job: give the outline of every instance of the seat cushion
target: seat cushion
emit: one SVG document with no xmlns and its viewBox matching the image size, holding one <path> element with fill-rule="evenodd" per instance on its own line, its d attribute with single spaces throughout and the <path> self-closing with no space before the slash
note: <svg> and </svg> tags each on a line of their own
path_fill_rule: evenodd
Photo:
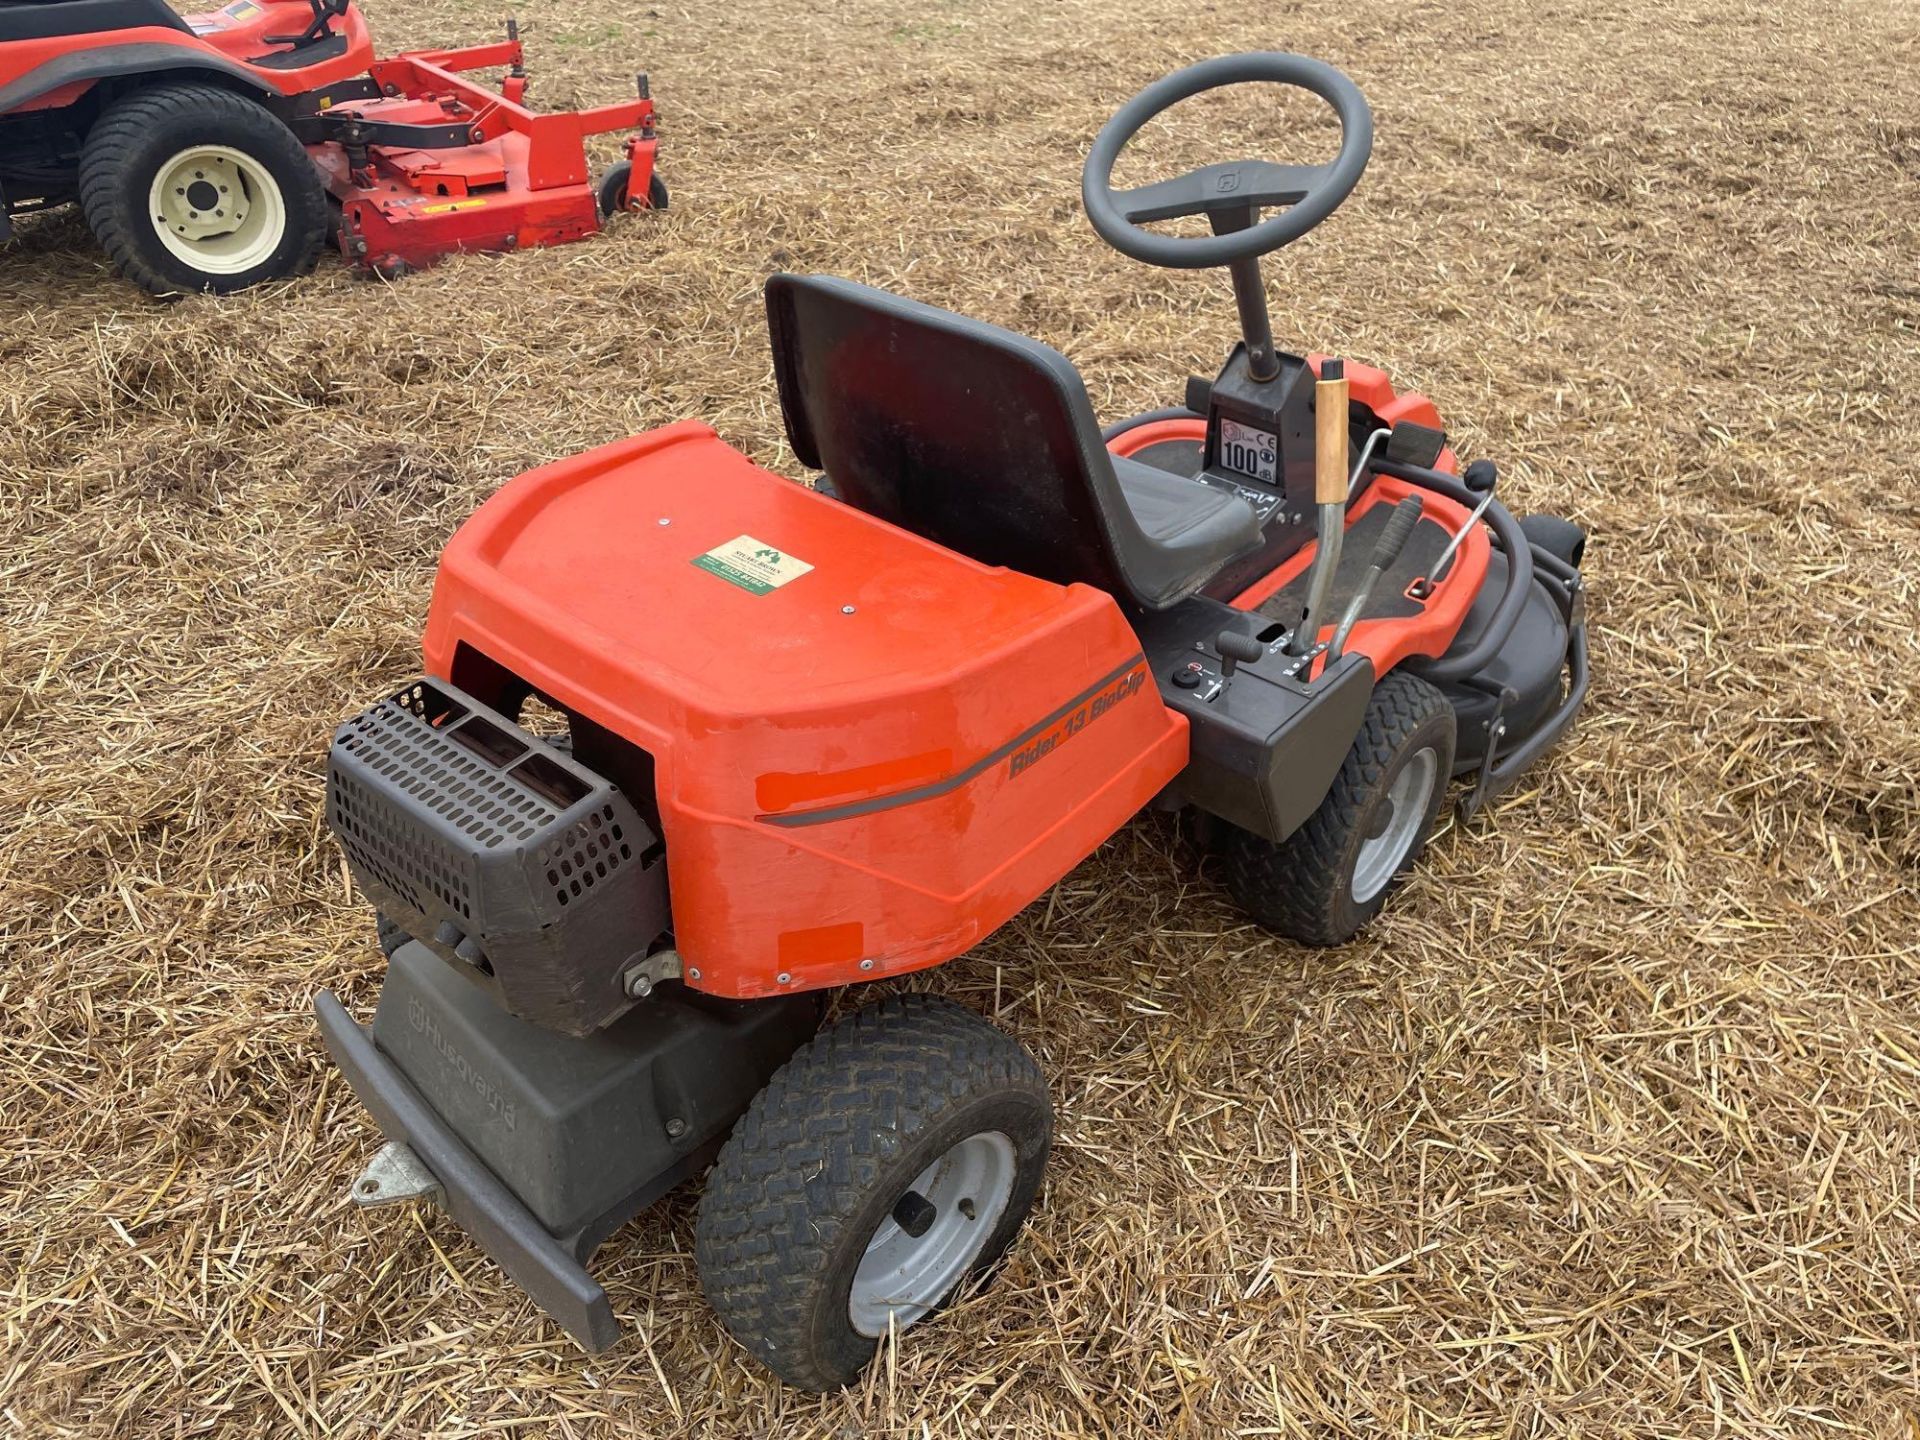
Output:
<svg viewBox="0 0 1920 1440">
<path fill-rule="evenodd" d="M 1129 458 L 1114 455 L 1112 462 L 1121 493 L 1141 532 L 1152 545 L 1126 556 L 1129 573 L 1135 584 L 1169 600 L 1192 592 L 1230 561 L 1260 545 L 1263 532 L 1252 508 L 1232 494 Z"/>
</svg>

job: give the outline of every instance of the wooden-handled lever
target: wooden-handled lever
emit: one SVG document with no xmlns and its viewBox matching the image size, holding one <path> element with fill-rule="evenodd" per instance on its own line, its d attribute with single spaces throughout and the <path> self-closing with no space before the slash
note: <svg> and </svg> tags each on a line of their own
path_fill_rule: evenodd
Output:
<svg viewBox="0 0 1920 1440">
<path fill-rule="evenodd" d="M 1316 448 L 1316 501 L 1319 505 L 1344 504 L 1349 486 L 1348 459 L 1349 431 L 1349 383 L 1344 374 L 1344 363 L 1338 359 L 1328 359 L 1323 363 L 1321 375 L 1315 386 Z"/>
<path fill-rule="evenodd" d="M 1341 555 L 1349 481 L 1348 465 L 1349 387 L 1342 360 L 1331 358 L 1324 360 L 1315 389 L 1315 496 L 1317 507 L 1316 550 L 1310 574 L 1306 607 L 1287 648 L 1290 654 L 1310 653 L 1317 638 Z"/>
</svg>

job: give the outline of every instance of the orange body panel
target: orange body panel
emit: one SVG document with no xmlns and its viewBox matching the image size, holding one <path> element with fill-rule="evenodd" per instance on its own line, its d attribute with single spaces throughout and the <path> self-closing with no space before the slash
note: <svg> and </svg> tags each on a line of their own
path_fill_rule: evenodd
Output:
<svg viewBox="0 0 1920 1440">
<path fill-rule="evenodd" d="M 1161 703 L 1134 633 L 1109 595 L 980 565 L 757 467 L 701 424 L 687 421 L 532 471 L 504 487 L 455 534 L 442 560 L 424 644 L 429 671 L 450 678 L 457 648 L 468 643 L 557 701 L 634 740 L 653 755 L 678 947 L 694 987 L 738 998 L 873 979 L 957 957 L 1043 892 L 1147 803 L 1187 763 L 1187 723 Z"/>
<path fill-rule="evenodd" d="M 346 37 L 346 49 L 336 57 L 297 69 L 277 69 L 251 63 L 263 56 L 285 54 L 287 47 L 268 45 L 265 36 L 302 33 L 312 22 L 312 8 L 303 0 L 237 0 L 223 9 L 182 16 L 194 34 L 162 26 L 141 26 L 88 37 L 68 35 L 0 43 L 0 85 L 8 84 L 85 45 L 145 44 L 177 48 L 185 61 L 196 55 L 211 54 L 245 68 L 264 90 L 293 96 L 365 73 L 373 59 L 372 38 L 356 7 L 335 21 L 335 33 Z M 89 84 L 64 85 L 20 106 L 22 110 L 57 108 L 83 95 Z"/>
</svg>

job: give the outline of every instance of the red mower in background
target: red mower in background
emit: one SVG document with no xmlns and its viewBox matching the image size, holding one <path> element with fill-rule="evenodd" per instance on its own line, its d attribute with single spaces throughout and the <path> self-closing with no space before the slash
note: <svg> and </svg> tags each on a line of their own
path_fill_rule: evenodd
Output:
<svg viewBox="0 0 1920 1440">
<path fill-rule="evenodd" d="M 1187 382 L 1187 405 L 1101 430 L 1075 366 L 1038 340 L 831 276 L 775 275 L 765 293 L 774 371 L 791 450 L 833 483 L 813 491 L 756 465 L 697 420 L 658 429 L 527 473 L 490 498 L 446 546 L 424 634 L 425 675 L 339 727 L 329 759 L 327 820 L 378 923 L 389 967 L 370 1026 L 324 991 L 315 1006 L 330 1051 L 389 1141 L 349 1192 L 363 1205 L 433 1196 L 585 1347 L 617 1341 L 612 1305 L 583 1262 L 626 1218 L 710 1165 L 693 1244 L 703 1288 L 734 1337 L 789 1382 L 820 1390 L 848 1383 L 883 1342 L 925 1319 L 1010 1243 L 1039 1190 L 1053 1125 L 1043 1073 L 1016 1040 L 951 1000 L 896 991 L 816 1032 L 827 989 L 901 976 L 962 957 L 1145 809 L 1187 812 L 1218 855 L 1227 890 L 1254 922 L 1307 945 L 1340 945 L 1374 918 L 1420 855 L 1457 779 L 1469 812 L 1515 782 L 1569 729 L 1589 689 L 1579 527 L 1506 510 L 1487 460 L 1459 469 L 1434 406 L 1366 367 L 1276 349 L 1257 261 L 1325 220 L 1359 181 L 1373 143 L 1369 107 L 1344 74 L 1300 56 L 1255 53 L 1198 64 L 1148 88 L 1102 129 L 1085 166 L 1082 199 L 1100 236 L 1148 264 L 1230 270 L 1242 329 L 1217 376 Z M 1115 156 L 1148 120 L 1188 96 L 1252 80 L 1306 89 L 1334 107 L 1343 137 L 1328 165 L 1224 164 L 1123 193 L 1109 183 Z M 1213 234 L 1177 237 L 1144 225 L 1205 215 Z"/>
<path fill-rule="evenodd" d="M 78 201 L 99 241 L 123 274 L 153 294 L 223 293 L 308 271 L 330 237 L 353 266 L 391 278 L 455 252 L 519 249 L 586 238 L 613 212 L 666 208 L 667 191 L 655 172 L 655 113 L 644 74 L 633 100 L 583 112 L 538 114 L 523 104 L 528 82 L 516 26 L 501 43 L 375 60 L 366 24 L 351 0 L 238 0 L 219 10 L 182 17 L 163 0 L 0 0 L 0 241 L 11 235 L 11 216 Z M 587 135 L 629 130 L 625 158 L 593 186 L 584 143 Z M 471 80 L 468 71 L 503 70 L 497 91 Z"/>
</svg>

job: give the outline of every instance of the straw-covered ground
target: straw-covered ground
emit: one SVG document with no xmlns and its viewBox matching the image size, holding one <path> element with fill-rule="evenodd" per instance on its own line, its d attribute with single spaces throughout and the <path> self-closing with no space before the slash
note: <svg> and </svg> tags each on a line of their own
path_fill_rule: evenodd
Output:
<svg viewBox="0 0 1920 1440">
<path fill-rule="evenodd" d="M 1171 0 L 529 2 L 536 98 L 551 106 L 614 99 L 651 68 L 675 208 L 569 249 L 455 263 L 389 288 L 340 270 L 239 300 L 155 306 L 110 276 L 75 215 L 41 218 L 0 254 L 0 1158 L 0 1417 L 21 1436 L 482 1435 L 1903 1435 L 1920 1428 L 1920 802 L 1920 520 L 1912 457 L 1920 447 L 1920 48 L 1910 9 L 1859 0 L 1184 4 Z M 1463 452 L 1501 460 L 1510 502 L 1589 525 L 1598 684 L 1577 737 L 1487 819 L 1446 829 L 1383 923 L 1342 952 L 1306 952 L 1252 929 L 1166 827 L 1134 825 L 973 956 L 917 980 L 996 1017 L 1042 1057 L 1061 1113 L 1058 1148 L 1037 1214 L 991 1288 L 919 1332 L 857 1392 L 820 1400 L 780 1389 L 716 1325 L 690 1262 L 694 1187 L 619 1235 L 598 1264 L 630 1337 L 585 1358 L 437 1212 L 352 1210 L 343 1193 L 377 1135 L 323 1055 L 308 1010 L 321 985 L 369 1007 L 380 959 L 320 818 L 322 752 L 336 719 L 412 673 L 437 549 L 472 506 L 526 466 L 687 415 L 786 469 L 758 290 L 776 268 L 843 272 L 1036 334 L 1074 357 L 1108 416 L 1172 402 L 1231 335 L 1223 277 L 1144 270 L 1101 245 L 1078 212 L 1079 160 L 1107 112 L 1163 69 L 1217 52 L 1267 46 L 1322 55 L 1359 79 L 1379 118 L 1375 164 L 1346 210 L 1267 269 L 1282 337 L 1378 363 L 1437 398 Z M 1168 127 L 1158 159 L 1312 158 L 1327 133 L 1236 101 Z M 384 47 L 484 39 L 492 11 L 453 0 L 368 0 Z"/>
</svg>

